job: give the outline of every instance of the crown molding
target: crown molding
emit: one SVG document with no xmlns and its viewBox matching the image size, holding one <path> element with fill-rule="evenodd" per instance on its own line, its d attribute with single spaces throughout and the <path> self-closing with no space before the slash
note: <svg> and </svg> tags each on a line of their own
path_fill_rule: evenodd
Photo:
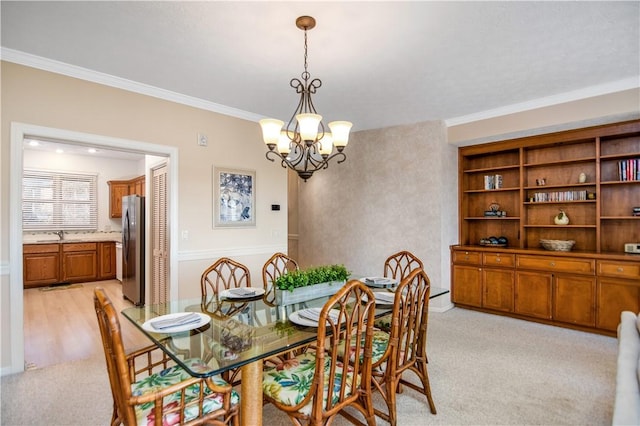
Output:
<svg viewBox="0 0 640 426">
<path fill-rule="evenodd" d="M 165 100 L 205 110 L 225 115 L 250 121 L 257 122 L 264 117 L 257 114 L 219 104 L 152 86 L 84 68 L 30 54 L 20 51 L 1 47 L 0 52 L 0 60 L 18 64 L 92 82 L 132 92 Z"/>
<path fill-rule="evenodd" d="M 627 90 L 640 88 L 640 76 L 637 76 L 625 79 L 572 91 L 515 104 L 458 117 L 451 118 L 444 120 L 447 127 L 450 127 L 507 115 L 561 104 L 593 97 L 610 94 Z"/>
</svg>

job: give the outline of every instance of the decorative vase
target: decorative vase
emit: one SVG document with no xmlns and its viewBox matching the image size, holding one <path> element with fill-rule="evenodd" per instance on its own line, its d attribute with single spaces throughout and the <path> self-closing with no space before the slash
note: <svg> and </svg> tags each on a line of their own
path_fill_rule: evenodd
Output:
<svg viewBox="0 0 640 426">
<path fill-rule="evenodd" d="M 584 173 L 580 173 L 579 178 L 579 183 L 585 183 L 586 181 L 586 174 Z"/>
<path fill-rule="evenodd" d="M 332 281 L 293 289 L 293 291 L 276 289 L 275 292 L 275 296 L 276 304 L 284 306 L 335 294 L 345 283 L 347 281 Z"/>
<path fill-rule="evenodd" d="M 569 223 L 569 219 L 566 213 L 562 210 L 559 211 L 561 212 L 554 217 L 554 221 L 556 225 L 568 225 Z"/>
</svg>

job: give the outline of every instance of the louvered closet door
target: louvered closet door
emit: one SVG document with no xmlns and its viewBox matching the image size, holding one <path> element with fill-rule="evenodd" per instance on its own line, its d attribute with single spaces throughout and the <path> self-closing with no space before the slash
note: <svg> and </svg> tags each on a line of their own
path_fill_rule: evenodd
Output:
<svg viewBox="0 0 640 426">
<path fill-rule="evenodd" d="M 152 169 L 152 200 L 153 206 L 151 215 L 152 225 L 152 274 L 151 297 L 151 303 L 156 304 L 168 301 L 168 240 L 167 235 L 168 229 L 167 204 L 167 165 L 165 164 L 156 168 Z"/>
</svg>

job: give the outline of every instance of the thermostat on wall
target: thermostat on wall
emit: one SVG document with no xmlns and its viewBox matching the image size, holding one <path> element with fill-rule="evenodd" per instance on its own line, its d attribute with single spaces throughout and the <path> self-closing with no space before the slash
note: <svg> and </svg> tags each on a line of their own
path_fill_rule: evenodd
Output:
<svg viewBox="0 0 640 426">
<path fill-rule="evenodd" d="M 625 243 L 625 246 L 624 251 L 627 253 L 633 253 L 640 254 L 640 243 Z"/>
</svg>

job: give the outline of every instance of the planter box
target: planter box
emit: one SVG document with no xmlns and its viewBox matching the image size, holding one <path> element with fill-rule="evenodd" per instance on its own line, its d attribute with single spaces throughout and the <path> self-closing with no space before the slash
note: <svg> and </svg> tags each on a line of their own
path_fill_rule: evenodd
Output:
<svg viewBox="0 0 640 426">
<path fill-rule="evenodd" d="M 333 281 L 294 289 L 293 291 L 276 289 L 275 292 L 276 305 L 289 305 L 335 294 L 344 285 L 346 281 Z"/>
</svg>

